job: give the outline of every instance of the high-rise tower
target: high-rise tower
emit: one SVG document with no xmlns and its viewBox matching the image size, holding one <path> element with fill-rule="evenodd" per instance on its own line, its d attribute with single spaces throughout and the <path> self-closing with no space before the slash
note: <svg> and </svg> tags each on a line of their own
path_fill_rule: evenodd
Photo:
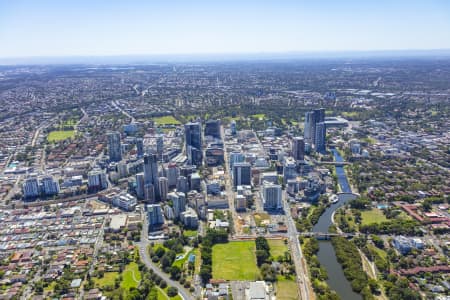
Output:
<svg viewBox="0 0 450 300">
<path fill-rule="evenodd" d="M 144 183 L 147 184 L 151 184 L 154 186 L 156 199 L 160 199 L 159 187 L 158 174 L 158 164 L 157 155 L 152 153 L 150 154 L 145 154 L 144 157 Z"/>
<path fill-rule="evenodd" d="M 199 166 L 202 165 L 203 154 L 202 153 L 202 141 L 201 124 L 198 122 L 193 122 L 185 124 L 185 136 L 186 154 L 188 158 L 188 162 L 193 165 Z"/>
<path fill-rule="evenodd" d="M 110 161 L 119 161 L 123 158 L 122 157 L 120 134 L 119 132 L 111 132 L 107 134 L 108 148 L 108 150 Z"/>
</svg>

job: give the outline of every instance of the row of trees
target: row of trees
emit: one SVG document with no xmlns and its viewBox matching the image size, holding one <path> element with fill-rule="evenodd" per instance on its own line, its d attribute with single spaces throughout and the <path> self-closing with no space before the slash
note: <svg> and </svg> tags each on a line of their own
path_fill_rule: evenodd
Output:
<svg viewBox="0 0 450 300">
<path fill-rule="evenodd" d="M 418 223 L 414 220 L 407 220 L 396 219 L 378 223 L 373 223 L 364 225 L 360 225 L 360 232 L 368 234 L 385 234 L 408 235 L 421 235 L 423 234 L 418 225 Z"/>
<path fill-rule="evenodd" d="M 336 300 L 340 299 L 336 292 L 331 290 L 326 282 L 328 275 L 325 268 L 321 266 L 321 265 L 316 255 L 319 250 L 319 245 L 317 239 L 313 238 L 301 238 L 300 240 L 302 247 L 303 254 L 307 262 L 309 269 L 309 273 L 314 291 L 316 294 L 318 299 L 322 300 L 328 299 L 332 300 Z"/>
<path fill-rule="evenodd" d="M 165 289 L 167 286 L 167 282 L 160 277 L 160 276 L 153 272 L 153 270 L 149 269 L 143 264 L 139 261 L 139 270 L 143 276 L 138 288 L 132 288 L 127 295 L 126 300 L 158 300 L 157 285 L 162 289 Z M 174 287 L 168 287 L 167 294 L 171 297 L 175 297 L 178 293 L 178 289 Z"/>
<path fill-rule="evenodd" d="M 296 223 L 297 231 L 302 232 L 310 231 L 312 228 L 318 221 L 320 217 L 324 212 L 326 208 L 326 204 L 320 203 L 322 204 L 310 206 L 309 209 L 305 210 L 302 211 L 302 215 L 298 219 Z M 311 213 L 309 211 L 313 210 Z"/>
<path fill-rule="evenodd" d="M 204 284 L 208 283 L 212 276 L 212 245 L 219 243 L 224 243 L 228 242 L 228 234 L 225 230 L 220 230 L 208 229 L 206 236 L 202 238 L 201 245 L 201 251 L 202 265 L 200 269 L 200 273 L 199 274 Z"/>
<path fill-rule="evenodd" d="M 257 265 L 260 269 L 261 274 L 262 278 L 266 281 L 274 282 L 278 279 L 276 278 L 277 273 L 275 269 L 271 265 L 271 260 L 270 247 L 266 238 L 262 237 L 257 237 L 255 240 Z"/>
<path fill-rule="evenodd" d="M 350 281 L 353 290 L 361 294 L 365 300 L 370 299 L 375 299 L 373 294 L 379 294 L 379 286 L 376 280 L 372 279 L 368 279 L 367 274 L 363 271 L 362 261 L 357 246 L 353 242 L 348 240 L 343 237 L 333 237 L 332 241 L 336 254 L 337 258 L 343 269 L 345 277 Z"/>
<path fill-rule="evenodd" d="M 267 240 L 263 237 L 257 237 L 255 241 L 256 248 L 256 252 L 257 264 L 260 268 L 263 263 L 267 263 L 269 262 L 270 254 L 270 248 Z"/>
</svg>

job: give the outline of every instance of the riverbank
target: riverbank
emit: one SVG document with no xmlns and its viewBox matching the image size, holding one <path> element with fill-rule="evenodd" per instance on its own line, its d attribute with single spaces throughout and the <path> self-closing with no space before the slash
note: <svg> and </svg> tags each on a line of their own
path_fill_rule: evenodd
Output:
<svg viewBox="0 0 450 300">
<path fill-rule="evenodd" d="M 329 287 L 336 292 L 339 298 L 347 300 L 361 300 L 362 298 L 360 294 L 354 292 L 350 283 L 346 278 L 342 267 L 337 260 L 336 253 L 330 241 L 321 241 L 316 244 L 318 245 L 317 258 L 320 268 L 322 268 L 326 271 L 327 277 L 326 282 Z M 335 166 L 335 173 L 339 189 L 343 194 L 338 194 L 339 201 L 330 205 L 325 209 L 312 229 L 313 232 L 328 232 L 330 227 L 333 223 L 334 214 L 336 210 L 357 197 L 358 196 L 352 194 L 351 188 L 348 182 L 344 168 L 341 166 Z M 336 149 L 331 149 L 336 162 L 344 161 Z"/>
<path fill-rule="evenodd" d="M 354 292 L 350 283 L 346 278 L 342 267 L 337 260 L 336 253 L 330 241 L 320 241 L 318 243 L 319 249 L 317 253 L 317 258 L 320 266 L 326 270 L 328 276 L 326 281 L 329 287 L 336 292 L 341 299 L 350 300 L 360 300 L 363 298 L 359 294 Z M 324 212 L 320 217 L 317 223 L 313 228 L 313 232 L 328 232 L 331 225 L 333 225 L 333 217 L 336 210 L 344 205 L 349 201 L 357 197 L 350 194 L 341 194 L 339 196 L 340 200 L 326 208 Z"/>
</svg>

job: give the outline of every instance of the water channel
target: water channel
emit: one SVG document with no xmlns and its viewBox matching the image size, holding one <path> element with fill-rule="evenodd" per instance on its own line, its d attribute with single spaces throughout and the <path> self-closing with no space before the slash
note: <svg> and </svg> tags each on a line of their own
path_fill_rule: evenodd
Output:
<svg viewBox="0 0 450 300">
<path fill-rule="evenodd" d="M 350 283 L 345 277 L 341 265 L 338 263 L 334 249 L 330 241 L 319 241 L 319 251 L 317 255 L 318 259 L 323 267 L 327 270 L 328 276 L 327 282 L 331 289 L 337 292 L 341 299 L 350 300 L 360 300 L 363 298 L 352 290 Z M 339 194 L 339 201 L 328 207 L 319 219 L 317 223 L 313 228 L 313 232 L 328 232 L 328 228 L 332 225 L 332 215 L 336 210 L 347 202 L 355 197 L 351 194 Z M 342 192 L 346 193 L 350 193 L 352 192 L 345 173 L 343 166 L 336 166 L 337 180 Z M 342 158 L 336 149 L 331 149 L 336 162 L 343 162 Z"/>
</svg>

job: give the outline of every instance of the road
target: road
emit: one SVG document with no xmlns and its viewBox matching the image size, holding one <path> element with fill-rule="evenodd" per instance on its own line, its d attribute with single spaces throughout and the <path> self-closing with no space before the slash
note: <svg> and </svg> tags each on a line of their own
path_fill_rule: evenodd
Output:
<svg viewBox="0 0 450 300">
<path fill-rule="evenodd" d="M 185 300 L 194 299 L 188 291 L 178 282 L 171 279 L 169 275 L 163 272 L 160 268 L 153 264 L 147 250 L 150 243 L 148 239 L 148 227 L 147 218 L 144 212 L 144 220 L 142 229 L 141 234 L 141 241 L 135 244 L 139 247 L 140 258 L 146 266 L 151 269 L 164 280 L 166 281 L 169 286 L 172 286 L 177 288 L 180 296 Z"/>
<path fill-rule="evenodd" d="M 131 119 L 131 123 L 134 123 L 135 122 L 135 118 L 127 112 L 120 107 L 117 103 L 116 101 L 111 101 L 112 106 L 119 110 L 120 112 Z"/>
<path fill-rule="evenodd" d="M 46 168 L 46 163 L 45 165 L 46 159 L 46 147 L 48 146 L 44 145 L 41 151 L 42 151 L 41 157 L 39 165 L 40 165 L 40 168 L 42 172 L 45 172 Z"/>
<path fill-rule="evenodd" d="M 301 249 L 296 226 L 291 214 L 290 210 L 290 206 L 287 200 L 288 198 L 286 193 L 284 190 L 283 195 L 283 205 L 286 216 L 286 221 L 288 229 L 288 233 L 287 234 L 289 238 L 292 259 L 294 263 L 297 276 L 297 281 L 299 292 L 300 299 L 309 300 L 314 298 L 314 293 L 312 293 L 310 289 L 310 285 L 306 263 L 303 257 Z M 259 144 L 262 150 L 264 149 L 259 138 L 257 138 Z"/>
<path fill-rule="evenodd" d="M 33 148 L 36 144 L 36 142 L 40 132 L 44 126 L 43 125 L 39 127 L 38 127 L 35 132 L 32 140 L 31 145 Z"/>
<path fill-rule="evenodd" d="M 77 122 L 76 126 L 78 126 L 80 123 L 88 121 L 89 117 L 89 116 L 85 110 L 86 109 L 80 108 L 81 112 L 82 110 L 83 116 L 84 117 L 80 118 L 81 119 Z"/>
<path fill-rule="evenodd" d="M 86 281 L 88 272 L 91 276 L 97 263 L 98 257 L 98 253 L 100 249 L 103 244 L 103 240 L 104 232 L 106 221 L 108 217 L 105 217 L 103 221 L 102 225 L 100 229 L 100 232 L 94 245 L 94 247 L 93 258 L 88 271 L 85 276 L 83 282 L 83 284 L 80 289 L 80 299 L 84 299 L 84 290 L 83 286 Z"/>
<path fill-rule="evenodd" d="M 225 174 L 225 182 L 226 192 L 228 200 L 229 206 L 229 211 L 231 212 L 233 220 L 237 220 L 237 215 L 234 203 L 234 198 L 233 183 L 231 179 L 231 172 L 229 164 L 229 159 L 225 143 L 224 144 L 224 152 Z M 221 133 L 223 141 L 225 141 L 225 132 L 223 124 L 221 127 Z"/>
<path fill-rule="evenodd" d="M 290 212 L 290 207 L 286 196 L 284 192 L 283 197 L 283 204 L 286 215 L 288 230 L 289 239 L 291 247 L 290 246 L 292 257 L 294 262 L 300 294 L 300 298 L 307 300 L 312 299 L 314 294 L 310 292 L 310 286 L 307 268 L 306 268 L 300 245 L 299 240 L 297 236 L 297 230 L 293 219 Z"/>
<path fill-rule="evenodd" d="M 28 283 L 25 288 L 20 297 L 20 300 L 27 300 L 32 298 L 33 294 L 33 292 L 34 284 L 41 280 L 41 278 L 43 267 L 42 269 L 38 269 L 36 273 L 33 277 Z"/>
<path fill-rule="evenodd" d="M 52 123 L 54 119 L 49 120 L 45 121 L 36 129 L 36 130 L 33 136 L 33 138 L 31 142 L 31 146 L 34 147 L 36 146 L 36 143 L 40 133 L 42 129 L 46 128 L 48 126 Z"/>
<path fill-rule="evenodd" d="M 11 200 L 13 196 L 21 190 L 21 188 L 19 185 L 20 180 L 22 179 L 22 175 L 18 175 L 15 182 L 13 186 L 8 192 L 8 193 L 4 198 L 4 203 L 5 203 L 10 200 Z"/>
</svg>

